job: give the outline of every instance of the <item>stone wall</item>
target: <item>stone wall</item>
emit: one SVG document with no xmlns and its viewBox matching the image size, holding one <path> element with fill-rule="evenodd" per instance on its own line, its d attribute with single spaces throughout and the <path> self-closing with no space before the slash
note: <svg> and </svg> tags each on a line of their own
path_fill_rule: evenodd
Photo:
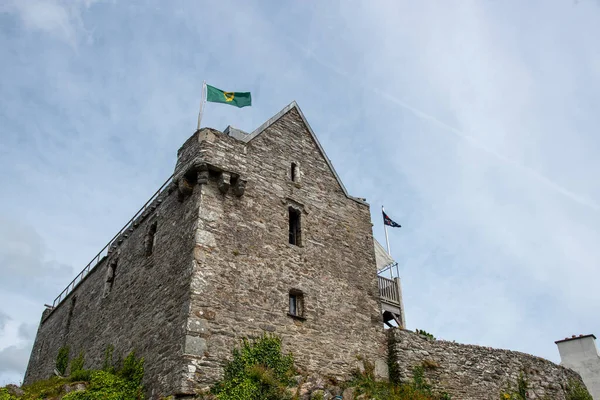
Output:
<svg viewBox="0 0 600 400">
<path fill-rule="evenodd" d="M 70 347 L 71 357 L 77 356 L 81 350 L 85 352 L 85 368 L 98 368 L 102 366 L 105 350 L 108 345 L 114 346 L 114 358 L 119 359 L 135 348 L 137 354 L 145 358 L 146 373 L 144 382 L 153 398 L 176 392 L 183 373 L 182 353 L 185 321 L 188 310 L 190 277 L 192 270 L 193 237 L 198 211 L 178 201 L 177 192 L 173 188 L 159 197 L 155 204 L 157 208 L 135 221 L 133 229 L 117 240 L 118 246 L 88 274 L 78 287 L 52 311 L 46 310 L 39 327 L 24 381 L 25 384 L 49 377 L 52 373 L 59 348 L 66 345 Z M 151 255 L 146 255 L 147 235 L 151 224 L 156 223 L 155 241 Z M 107 283 L 109 266 L 117 262 L 112 284 Z"/>
<path fill-rule="evenodd" d="M 544 359 L 515 351 L 495 349 L 472 345 L 465 345 L 446 341 L 432 340 L 410 331 L 391 328 L 388 332 L 388 340 L 392 348 L 392 352 L 401 381 L 409 381 L 412 377 L 412 371 L 415 366 L 423 366 L 427 380 L 436 390 L 448 392 L 454 400 L 465 399 L 498 400 L 502 391 L 510 384 L 514 389 L 520 372 L 524 373 L 529 383 L 528 398 L 539 399 L 564 400 L 565 396 L 562 388 L 571 378 L 581 382 L 580 376 L 575 372 Z"/>
<path fill-rule="evenodd" d="M 224 194 L 219 189 L 217 172 L 211 173 L 209 181 L 201 185 L 201 195 L 196 206 L 201 212 L 196 234 L 195 267 L 192 279 L 190 312 L 187 326 L 186 355 L 188 362 L 188 392 L 208 384 L 221 376 L 223 364 L 242 337 L 273 333 L 282 337 L 284 351 L 293 351 L 299 367 L 311 373 L 344 378 L 358 365 L 357 355 L 378 361 L 379 371 L 384 375 L 386 348 L 378 296 L 372 229 L 368 204 L 348 197 L 328 165 L 297 109 L 293 108 L 247 144 L 219 132 L 203 129 L 196 140 L 186 144 L 197 149 L 184 148 L 180 152 L 182 162 L 193 162 L 187 154 L 196 154 L 213 169 L 225 170 L 247 182 L 244 195 L 238 197 L 230 191 Z M 302 246 L 289 245 L 288 206 L 301 210 Z M 288 315 L 290 290 L 302 291 L 304 299 L 304 314 L 302 319 Z M 300 179 L 292 182 L 290 170 L 292 161 L 299 167 Z"/>
<path fill-rule="evenodd" d="M 40 324 L 25 379 L 29 383 L 51 375 L 59 348 L 68 344 L 72 356 L 85 351 L 87 369 L 101 367 L 107 345 L 114 346 L 117 359 L 134 349 L 146 360 L 145 384 L 152 399 L 169 394 L 190 394 L 215 382 L 222 374 L 222 367 L 242 338 L 274 333 L 282 337 L 284 350 L 293 352 L 300 367 L 309 373 L 345 379 L 358 365 L 358 355 L 374 360 L 381 375 L 386 375 L 386 343 L 379 304 L 374 249 L 369 207 L 364 201 L 349 196 L 331 168 L 299 110 L 293 104 L 286 108 L 250 141 L 236 139 L 213 129 L 202 129 L 187 140 L 179 151 L 172 185 L 154 204 L 156 209 L 133 224 L 134 228 L 117 240 L 118 246 L 90 272 L 68 297 L 53 310 L 45 312 Z M 289 206 L 301 214 L 301 246 L 289 244 Z M 288 315 L 290 290 L 303 298 L 303 312 L 299 315 Z M 152 254 L 146 255 L 149 228 L 155 221 L 157 225 L 156 241 Z M 292 182 L 290 170 L 292 161 L 298 166 L 297 179 Z M 109 271 L 115 264 L 114 278 Z"/>
</svg>

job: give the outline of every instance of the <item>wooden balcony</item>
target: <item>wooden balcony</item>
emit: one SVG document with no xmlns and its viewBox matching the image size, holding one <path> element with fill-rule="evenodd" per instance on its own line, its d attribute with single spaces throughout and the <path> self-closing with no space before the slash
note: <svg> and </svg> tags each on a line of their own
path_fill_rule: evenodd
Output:
<svg viewBox="0 0 600 400">
<path fill-rule="evenodd" d="M 378 276 L 379 289 L 381 301 L 393 305 L 400 306 L 400 290 L 398 282 L 398 278 L 391 279 L 380 276 Z"/>
<path fill-rule="evenodd" d="M 382 276 L 378 276 L 378 283 L 381 303 L 384 316 L 384 322 L 389 325 L 388 322 L 392 319 L 396 321 L 399 326 L 403 326 L 402 299 L 399 277 L 391 279 Z"/>
</svg>

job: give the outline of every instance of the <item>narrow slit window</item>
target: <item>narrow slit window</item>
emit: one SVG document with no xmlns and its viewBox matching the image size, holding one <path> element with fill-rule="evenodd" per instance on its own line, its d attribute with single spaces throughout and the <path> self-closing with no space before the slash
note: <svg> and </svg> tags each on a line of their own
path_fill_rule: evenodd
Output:
<svg viewBox="0 0 600 400">
<path fill-rule="evenodd" d="M 301 246 L 301 226 L 300 211 L 293 208 L 289 206 L 288 212 L 289 210 L 289 243 L 297 246 Z"/>
<path fill-rule="evenodd" d="M 107 270 L 106 279 L 104 290 L 104 297 L 108 296 L 108 295 L 111 291 L 113 286 L 116 273 L 117 264 L 117 260 L 113 260 L 109 265 Z"/>
<path fill-rule="evenodd" d="M 302 292 L 293 288 L 289 293 L 289 315 L 302 318 L 304 317 L 304 297 Z"/>
<path fill-rule="evenodd" d="M 157 222 L 156 221 L 151 224 L 151 225 L 146 236 L 145 241 L 145 254 L 146 256 L 150 256 L 152 254 L 156 241 Z"/>
<path fill-rule="evenodd" d="M 295 163 L 291 163 L 291 180 L 294 182 L 298 181 L 297 180 L 297 164 Z"/>
</svg>

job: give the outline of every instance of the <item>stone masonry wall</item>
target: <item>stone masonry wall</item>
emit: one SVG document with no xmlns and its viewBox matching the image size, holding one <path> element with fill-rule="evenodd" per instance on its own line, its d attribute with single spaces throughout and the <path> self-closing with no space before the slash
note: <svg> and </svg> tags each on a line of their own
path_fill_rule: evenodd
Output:
<svg viewBox="0 0 600 400">
<path fill-rule="evenodd" d="M 71 357 L 77 356 L 81 350 L 85 352 L 85 368 L 100 368 L 103 362 L 105 349 L 109 345 L 114 346 L 114 358 L 119 359 L 135 348 L 137 355 L 144 357 L 146 371 L 144 383 L 153 399 L 177 391 L 182 375 L 182 356 L 185 322 L 188 311 L 190 277 L 192 269 L 193 236 L 198 213 L 196 209 L 187 207 L 178 201 L 176 189 L 172 188 L 156 201 L 157 209 L 135 222 L 135 228 L 106 259 L 100 262 L 71 294 L 51 312 L 45 311 L 40 324 L 24 380 L 25 384 L 49 377 L 52 373 L 59 348 L 65 345 L 70 346 Z M 156 238 L 152 254 L 147 256 L 145 252 L 146 236 L 150 226 L 155 221 L 157 225 Z M 108 268 L 116 260 L 117 264 L 111 292 L 105 295 Z"/>
<path fill-rule="evenodd" d="M 427 380 L 436 390 L 449 392 L 453 400 L 467 399 L 472 400 L 497 400 L 509 383 L 514 389 L 520 372 L 524 373 L 529 383 L 528 398 L 539 399 L 564 400 L 565 396 L 562 387 L 571 379 L 581 381 L 580 376 L 575 372 L 544 359 L 515 351 L 495 349 L 472 345 L 465 345 L 447 341 L 431 340 L 414 332 L 398 329 L 389 329 L 388 340 L 392 348 L 393 358 L 398 368 L 401 381 L 409 381 L 412 377 L 412 371 L 415 366 L 423 366 Z"/>
<path fill-rule="evenodd" d="M 368 205 L 347 197 L 326 162 L 296 109 L 292 109 L 248 144 L 215 131 L 204 129 L 180 151 L 180 162 L 190 163 L 195 156 L 217 169 L 228 171 L 247 181 L 245 193 L 240 198 L 229 191 L 224 195 L 218 188 L 218 172 L 205 184 L 200 184 L 201 196 L 197 198 L 200 217 L 197 225 L 194 268 L 191 290 L 191 304 L 186 337 L 185 356 L 188 361 L 188 381 L 183 390 L 189 392 L 213 382 L 222 375 L 223 362 L 231 357 L 231 350 L 246 336 L 255 337 L 267 332 L 282 336 L 284 351 L 293 351 L 298 365 L 309 373 L 344 378 L 358 365 L 357 355 L 377 361 L 378 371 L 384 376 L 386 347 L 379 304 L 372 230 Z M 288 243 L 288 206 L 301 210 L 302 247 Z M 289 292 L 293 289 L 302 291 L 304 298 L 304 318 L 289 317 Z M 300 178 L 296 183 L 291 180 L 290 168 L 293 161 L 299 166 Z"/>
</svg>

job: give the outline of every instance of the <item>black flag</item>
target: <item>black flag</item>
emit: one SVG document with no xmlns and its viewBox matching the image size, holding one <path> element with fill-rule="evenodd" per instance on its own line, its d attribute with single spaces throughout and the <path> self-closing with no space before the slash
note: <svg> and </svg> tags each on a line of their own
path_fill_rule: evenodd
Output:
<svg viewBox="0 0 600 400">
<path fill-rule="evenodd" d="M 401 227 L 401 225 L 395 222 L 388 217 L 386 213 L 382 210 L 383 215 L 384 225 L 390 226 L 393 227 Z"/>
</svg>

